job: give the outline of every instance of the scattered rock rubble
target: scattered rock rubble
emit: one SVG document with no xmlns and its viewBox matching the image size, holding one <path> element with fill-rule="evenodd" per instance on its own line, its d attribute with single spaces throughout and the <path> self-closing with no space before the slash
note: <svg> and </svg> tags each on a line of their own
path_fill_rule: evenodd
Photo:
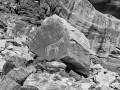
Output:
<svg viewBox="0 0 120 90">
<path fill-rule="evenodd" d="M 12 1 L 6 1 L 1 4 L 6 9 L 0 9 L 4 11 L 0 14 L 0 73 L 0 90 L 109 90 L 120 90 L 120 73 L 119 69 L 120 65 L 119 56 L 120 51 L 119 44 L 119 27 L 120 21 L 114 17 L 110 15 L 106 15 L 101 13 L 94 9 L 94 7 L 86 0 L 53 0 L 53 3 L 49 0 L 34 1 L 30 0 L 21 0 L 17 2 L 17 0 L 15 2 L 11 0 Z M 31 13 L 30 12 L 35 12 L 35 15 Z M 9 7 L 4 6 L 8 5 Z"/>
</svg>

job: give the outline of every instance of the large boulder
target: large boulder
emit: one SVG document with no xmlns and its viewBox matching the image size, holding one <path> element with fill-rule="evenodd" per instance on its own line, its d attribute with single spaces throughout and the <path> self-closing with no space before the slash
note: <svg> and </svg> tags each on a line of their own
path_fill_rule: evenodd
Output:
<svg viewBox="0 0 120 90">
<path fill-rule="evenodd" d="M 63 57 L 68 56 L 72 57 L 73 58 L 78 62 L 82 65 L 82 66 L 87 68 L 87 70 L 89 69 L 90 61 L 90 53 L 92 54 L 96 54 L 91 50 L 90 49 L 90 45 L 88 40 L 83 33 L 82 33 L 76 28 L 75 28 L 72 26 L 65 20 L 56 15 L 53 15 L 53 16 L 46 18 L 43 22 L 41 27 L 39 28 L 38 29 L 31 39 L 29 39 L 28 43 L 30 50 L 40 57 L 44 59 L 50 60 L 55 59 L 57 60 Z"/>
<path fill-rule="evenodd" d="M 58 5 L 55 4 L 56 9 L 60 10 L 59 12 L 59 16 L 60 16 L 66 20 L 73 26 L 75 27 L 85 35 L 89 42 L 90 48 L 91 50 L 95 52 L 97 56 L 103 58 L 101 61 L 102 61 L 102 65 L 106 68 L 113 71 L 119 72 L 119 70 L 118 68 L 120 67 L 119 63 L 120 63 L 119 57 L 120 57 L 118 52 L 118 55 L 113 55 L 111 59 L 111 53 L 117 49 L 119 53 L 120 49 L 120 20 L 111 15 L 107 14 L 103 14 L 95 9 L 91 3 L 87 0 L 54 0 L 54 3 L 57 3 Z M 55 5 L 53 4 L 52 4 L 53 6 Z"/>
</svg>

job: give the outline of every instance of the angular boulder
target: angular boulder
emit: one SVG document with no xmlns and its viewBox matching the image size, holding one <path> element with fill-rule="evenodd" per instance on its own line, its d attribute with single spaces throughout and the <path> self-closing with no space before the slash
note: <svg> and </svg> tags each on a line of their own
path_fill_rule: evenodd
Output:
<svg viewBox="0 0 120 90">
<path fill-rule="evenodd" d="M 58 9 L 59 12 L 56 13 L 61 17 L 68 21 L 69 23 L 83 33 L 85 33 L 84 34 L 88 40 L 90 44 L 90 49 L 94 51 L 98 57 L 102 57 L 104 59 L 100 60 L 102 61 L 102 65 L 106 68 L 113 71 L 113 70 L 117 72 L 118 73 L 120 72 L 119 67 L 120 67 L 119 62 L 120 64 L 119 56 L 120 58 L 120 54 L 112 56 L 112 60 L 110 54 L 117 49 L 120 51 L 120 20 L 111 15 L 107 14 L 103 14 L 95 9 L 91 3 L 87 0 L 54 0 L 52 4 L 49 1 L 49 3 Z M 46 0 L 48 1 L 50 0 Z M 110 60 L 109 58 L 110 56 Z"/>
<path fill-rule="evenodd" d="M 84 56 L 84 52 L 86 53 L 86 50 L 90 52 L 91 54 L 96 55 L 99 57 L 108 58 L 110 57 L 109 56 L 116 48 L 120 50 L 120 43 L 119 45 L 120 39 L 120 30 L 119 26 L 120 24 L 120 20 L 119 20 L 113 16 L 108 14 L 103 14 L 95 9 L 91 3 L 87 0 L 54 0 L 51 2 L 50 0 L 46 0 L 50 7 L 55 7 L 55 13 L 61 17 L 57 22 L 55 19 L 50 21 L 50 18 L 46 18 L 43 23 L 41 27 L 37 30 L 35 31 L 33 36 L 31 37 L 29 42 L 30 50 L 37 54 L 46 59 L 61 58 L 65 56 L 66 56 L 67 53 L 69 57 L 70 56 L 77 58 L 80 58 L 82 61 L 82 63 L 88 61 L 86 55 Z M 106 63 L 107 61 L 106 59 L 102 59 L 103 66 L 107 66 L 105 67 L 110 70 L 114 69 L 115 72 L 117 70 L 116 66 L 118 67 L 120 66 L 116 63 L 119 62 L 120 62 L 118 54 L 117 58 L 116 60 L 116 55 L 110 61 L 110 62 L 111 63 Z M 61 29 L 62 26 L 67 28 L 67 30 L 65 30 Z M 61 26 L 57 23 L 58 21 L 62 22 Z M 54 29 L 51 29 L 53 26 L 57 26 L 55 27 L 55 31 L 54 33 Z M 63 43 L 63 39 L 60 37 L 64 37 L 65 43 Z M 48 29 L 44 29 L 48 27 L 52 27 Z M 58 30 L 56 27 L 60 27 L 59 26 L 61 27 Z M 59 53 L 55 55 L 56 52 L 58 52 Z M 50 23 L 48 24 L 47 22 L 49 21 Z M 59 46 L 59 48 L 55 47 L 58 46 Z M 61 51 L 63 52 L 59 52 L 59 50 Z M 108 62 L 109 62 L 109 58 L 108 60 Z M 116 62 L 113 61 L 115 60 Z M 47 34 L 46 32 L 47 30 Z"/>
<path fill-rule="evenodd" d="M 21 86 L 16 82 L 10 78 L 3 78 L 5 79 L 1 81 L 0 84 L 0 89 L 3 90 L 21 90 Z"/>
<path fill-rule="evenodd" d="M 17 67 L 12 63 L 14 62 L 7 61 L 4 65 L 2 71 L 2 75 L 5 75 L 10 71 L 15 68 Z"/>
<path fill-rule="evenodd" d="M 28 44 L 30 51 L 34 52 L 37 55 L 44 59 L 50 60 L 55 59 L 59 59 L 66 56 L 69 56 L 73 58 L 79 62 L 80 64 L 88 69 L 89 69 L 90 61 L 90 53 L 95 54 L 91 49 L 90 51 L 90 45 L 88 40 L 84 35 L 84 34 L 80 32 L 81 31 L 77 29 L 72 26 L 65 20 L 56 15 L 53 15 L 53 16 L 46 18 L 43 22 L 41 27 L 39 28 L 38 29 L 32 38 L 30 39 Z"/>
<path fill-rule="evenodd" d="M 72 70 L 78 74 L 84 76 L 86 79 L 89 75 L 89 69 L 81 65 L 81 63 L 73 58 L 67 56 L 65 57 L 60 59 L 60 61 L 61 61 L 67 65 L 66 70 L 68 73 Z"/>
<path fill-rule="evenodd" d="M 91 60 L 92 60 L 94 64 L 101 64 L 104 68 L 113 72 L 115 72 L 119 74 L 120 76 L 120 59 L 111 55 L 111 56 L 106 57 L 106 58 L 92 57 Z"/>
<path fill-rule="evenodd" d="M 23 90 L 39 90 L 37 87 L 29 85 L 25 85 L 27 86 L 24 86 L 20 89 Z"/>
</svg>

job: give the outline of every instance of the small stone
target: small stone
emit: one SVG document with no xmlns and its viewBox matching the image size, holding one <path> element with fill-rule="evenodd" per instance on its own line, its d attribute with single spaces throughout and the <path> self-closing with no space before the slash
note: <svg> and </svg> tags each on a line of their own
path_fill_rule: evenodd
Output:
<svg viewBox="0 0 120 90">
<path fill-rule="evenodd" d="M 112 88 L 107 86 L 104 86 L 100 89 L 103 90 L 116 90 Z"/>
<path fill-rule="evenodd" d="M 81 83 L 81 86 L 82 90 L 88 90 L 89 89 L 91 85 L 88 83 Z"/>
<path fill-rule="evenodd" d="M 82 78 L 83 77 L 71 70 L 69 74 L 69 76 L 74 77 L 76 81 L 80 81 Z"/>
<path fill-rule="evenodd" d="M 113 88 L 115 88 L 120 89 L 120 83 L 116 82 L 109 85 Z"/>
<path fill-rule="evenodd" d="M 8 40 L 0 40 L 0 50 L 3 50 L 5 48 L 6 42 Z"/>
<path fill-rule="evenodd" d="M 64 69 L 60 69 L 59 75 L 61 75 L 63 77 L 69 77 L 69 75 Z"/>
<path fill-rule="evenodd" d="M 46 71 L 52 74 L 53 73 L 59 72 L 59 69 L 53 68 L 48 68 L 50 67 L 46 68 Z"/>
<path fill-rule="evenodd" d="M 27 62 L 25 58 L 17 56 L 14 56 L 10 57 L 11 61 L 13 61 L 13 63 L 17 68 L 22 67 L 26 67 L 26 64 Z"/>
<path fill-rule="evenodd" d="M 61 68 L 65 69 L 66 67 L 66 65 L 65 64 L 60 62 L 55 61 L 53 62 L 49 62 L 45 63 L 47 64 L 47 67 L 56 68 Z"/>
<path fill-rule="evenodd" d="M 44 90 L 59 90 L 60 88 L 60 86 L 56 84 L 50 83 L 49 83 L 45 85 L 43 89 Z"/>
<path fill-rule="evenodd" d="M 28 73 L 32 73 L 37 71 L 37 69 L 32 65 L 27 67 L 26 66 L 25 71 L 27 71 Z"/>
<path fill-rule="evenodd" d="M 95 76 L 94 77 L 97 82 L 99 82 L 99 87 L 106 86 L 104 87 L 108 87 L 110 83 L 112 83 L 116 78 L 117 75 L 118 77 L 117 73 L 109 71 L 108 70 L 103 68 L 101 65 L 95 65 L 94 69 L 97 69 L 93 71 L 93 72 Z"/>
<path fill-rule="evenodd" d="M 21 89 L 22 90 L 39 90 L 37 87 L 29 85 L 24 85 L 26 86 L 22 86 Z"/>
</svg>

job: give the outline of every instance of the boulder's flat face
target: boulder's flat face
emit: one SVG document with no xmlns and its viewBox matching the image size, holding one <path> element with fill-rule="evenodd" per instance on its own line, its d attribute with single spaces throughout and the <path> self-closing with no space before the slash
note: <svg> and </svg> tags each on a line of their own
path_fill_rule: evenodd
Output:
<svg viewBox="0 0 120 90">
<path fill-rule="evenodd" d="M 38 29 L 38 30 L 31 40 L 30 40 L 28 45 L 29 45 L 31 51 L 32 51 L 39 56 L 43 58 L 48 60 L 55 59 L 59 59 L 63 57 L 68 56 L 75 58 L 78 61 L 84 66 L 89 66 L 90 64 L 90 53 L 88 52 L 93 52 L 90 49 L 89 41 L 88 40 L 84 35 L 83 33 L 82 33 L 77 29 L 72 26 L 65 20 L 56 15 L 52 15 L 54 16 L 49 17 L 44 20 L 42 25 L 40 29 Z"/>
<path fill-rule="evenodd" d="M 66 50 L 67 51 L 69 37 L 65 29 L 65 28 L 59 20 L 60 19 L 55 19 L 52 17 L 48 18 L 43 22 L 43 23 L 41 27 L 42 28 L 39 28 L 35 35 L 32 39 L 32 40 L 29 44 L 31 50 L 41 57 L 45 58 L 52 59 L 56 57 L 58 57 L 58 55 L 60 56 L 64 54 L 67 54 Z"/>
</svg>

